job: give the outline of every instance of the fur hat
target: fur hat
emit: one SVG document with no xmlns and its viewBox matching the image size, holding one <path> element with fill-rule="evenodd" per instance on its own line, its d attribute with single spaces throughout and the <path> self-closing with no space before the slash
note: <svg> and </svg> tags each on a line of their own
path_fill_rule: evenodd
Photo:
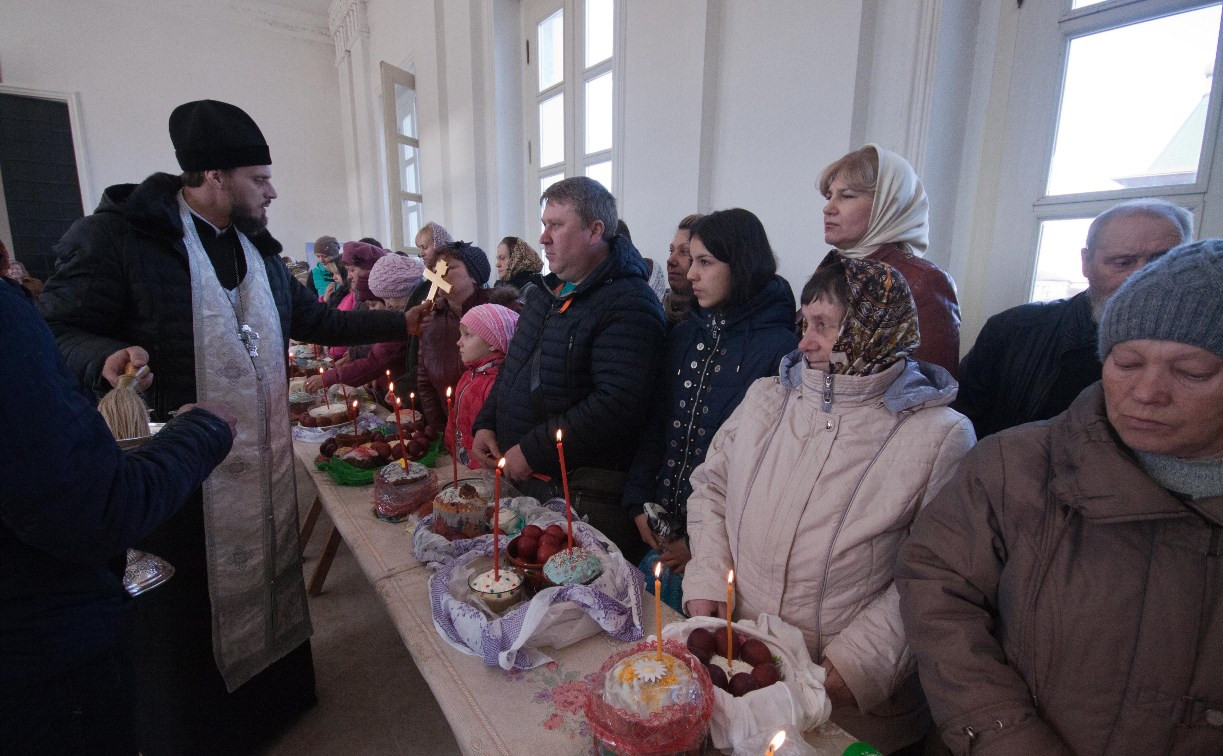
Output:
<svg viewBox="0 0 1223 756">
<path fill-rule="evenodd" d="M 355 266 L 367 270 L 371 269 L 376 262 L 387 254 L 384 249 L 364 242 L 350 241 L 343 244 L 342 259 L 344 266 Z"/>
<path fill-rule="evenodd" d="M 175 108 L 169 118 L 169 131 L 179 164 L 183 171 L 198 171 L 272 164 L 269 148 L 259 128 L 246 112 L 231 104 L 213 100 L 201 100 L 185 103 Z"/>
<path fill-rule="evenodd" d="M 483 287 L 487 284 L 491 274 L 491 268 L 488 257 L 482 249 L 470 243 L 459 241 L 438 249 L 439 255 L 451 255 L 460 259 L 465 266 L 471 278 L 475 281 L 477 288 Z"/>
<path fill-rule="evenodd" d="M 1199 347 L 1223 358 L 1223 240 L 1209 239 L 1176 247 L 1128 278 L 1106 303 L 1099 325 L 1099 355 L 1103 361 L 1116 343 L 1140 339 L 1170 341 Z"/>
<path fill-rule="evenodd" d="M 382 299 L 391 298 L 407 298 L 422 278 L 424 267 L 423 262 L 419 257 L 388 254 L 377 260 L 371 269 L 368 279 L 369 289 L 377 297 Z"/>
<path fill-rule="evenodd" d="M 495 304 L 483 304 L 472 308 L 461 319 L 460 323 L 484 341 L 495 351 L 505 353 L 514 334 L 518 319 L 518 313 L 504 306 Z"/>
</svg>

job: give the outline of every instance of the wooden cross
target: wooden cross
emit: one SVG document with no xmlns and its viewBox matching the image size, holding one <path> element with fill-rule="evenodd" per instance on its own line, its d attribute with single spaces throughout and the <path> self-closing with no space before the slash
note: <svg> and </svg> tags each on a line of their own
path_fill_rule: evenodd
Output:
<svg viewBox="0 0 1223 756">
<path fill-rule="evenodd" d="M 445 293 L 449 293 L 451 289 L 451 284 L 443 279 L 449 268 L 445 259 L 438 259 L 434 270 L 425 269 L 423 276 L 432 283 L 425 299 L 432 301 L 436 296 L 439 289 Z"/>
</svg>

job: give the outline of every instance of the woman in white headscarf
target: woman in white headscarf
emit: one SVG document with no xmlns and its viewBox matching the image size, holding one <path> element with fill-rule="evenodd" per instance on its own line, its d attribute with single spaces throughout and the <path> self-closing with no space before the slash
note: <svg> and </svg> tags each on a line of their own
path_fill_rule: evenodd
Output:
<svg viewBox="0 0 1223 756">
<path fill-rule="evenodd" d="M 923 257 L 927 248 L 929 231 L 928 216 L 929 203 L 921 182 L 908 162 L 897 154 L 873 144 L 869 144 L 844 156 L 827 167 L 821 175 L 819 187 L 827 202 L 823 210 L 825 241 L 849 258 L 868 258 L 886 263 L 899 270 L 906 279 L 917 306 L 921 344 L 913 356 L 917 359 L 936 364 L 956 375 L 959 358 L 960 316 L 955 284 L 947 273 Z"/>
</svg>

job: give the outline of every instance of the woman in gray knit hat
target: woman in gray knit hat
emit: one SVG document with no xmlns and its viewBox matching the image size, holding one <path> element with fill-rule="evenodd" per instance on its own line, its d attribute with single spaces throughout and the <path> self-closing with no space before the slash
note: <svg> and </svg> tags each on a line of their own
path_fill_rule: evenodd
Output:
<svg viewBox="0 0 1223 756">
<path fill-rule="evenodd" d="M 1223 239 L 1179 246 L 1131 277 L 1107 303 L 1100 322 L 1099 347 L 1104 363 L 1102 381 L 1086 389 L 1063 415 L 987 437 L 964 458 L 958 472 L 919 519 L 899 561 L 897 579 L 906 631 L 935 720 L 954 752 L 1120 754 L 1223 752 Z"/>
</svg>

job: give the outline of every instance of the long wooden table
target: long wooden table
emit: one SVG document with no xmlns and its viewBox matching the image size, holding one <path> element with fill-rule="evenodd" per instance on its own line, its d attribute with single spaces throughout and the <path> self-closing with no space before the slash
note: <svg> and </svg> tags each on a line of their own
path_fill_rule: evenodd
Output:
<svg viewBox="0 0 1223 756">
<path fill-rule="evenodd" d="M 414 558 L 412 540 L 404 525 L 380 521 L 372 515 L 372 487 L 341 487 L 313 466 L 319 445 L 297 441 L 294 448 L 301 466 L 317 490 L 318 499 L 376 592 L 445 715 L 464 754 L 589 754 L 592 740 L 582 708 L 584 677 L 596 672 L 608 656 L 627 645 L 602 633 L 562 649 L 545 649 L 555 661 L 526 672 L 510 672 L 485 666 L 480 658 L 467 655 L 448 645 L 433 627 L 428 591 L 431 570 Z M 809 743 L 839 752 L 854 739 L 830 722 L 807 735 Z M 655 612 L 651 594 L 643 607 L 643 628 L 655 628 Z M 440 479 L 450 480 L 450 458 L 442 456 L 436 466 Z M 683 617 L 664 605 L 664 623 L 679 621 Z"/>
</svg>

